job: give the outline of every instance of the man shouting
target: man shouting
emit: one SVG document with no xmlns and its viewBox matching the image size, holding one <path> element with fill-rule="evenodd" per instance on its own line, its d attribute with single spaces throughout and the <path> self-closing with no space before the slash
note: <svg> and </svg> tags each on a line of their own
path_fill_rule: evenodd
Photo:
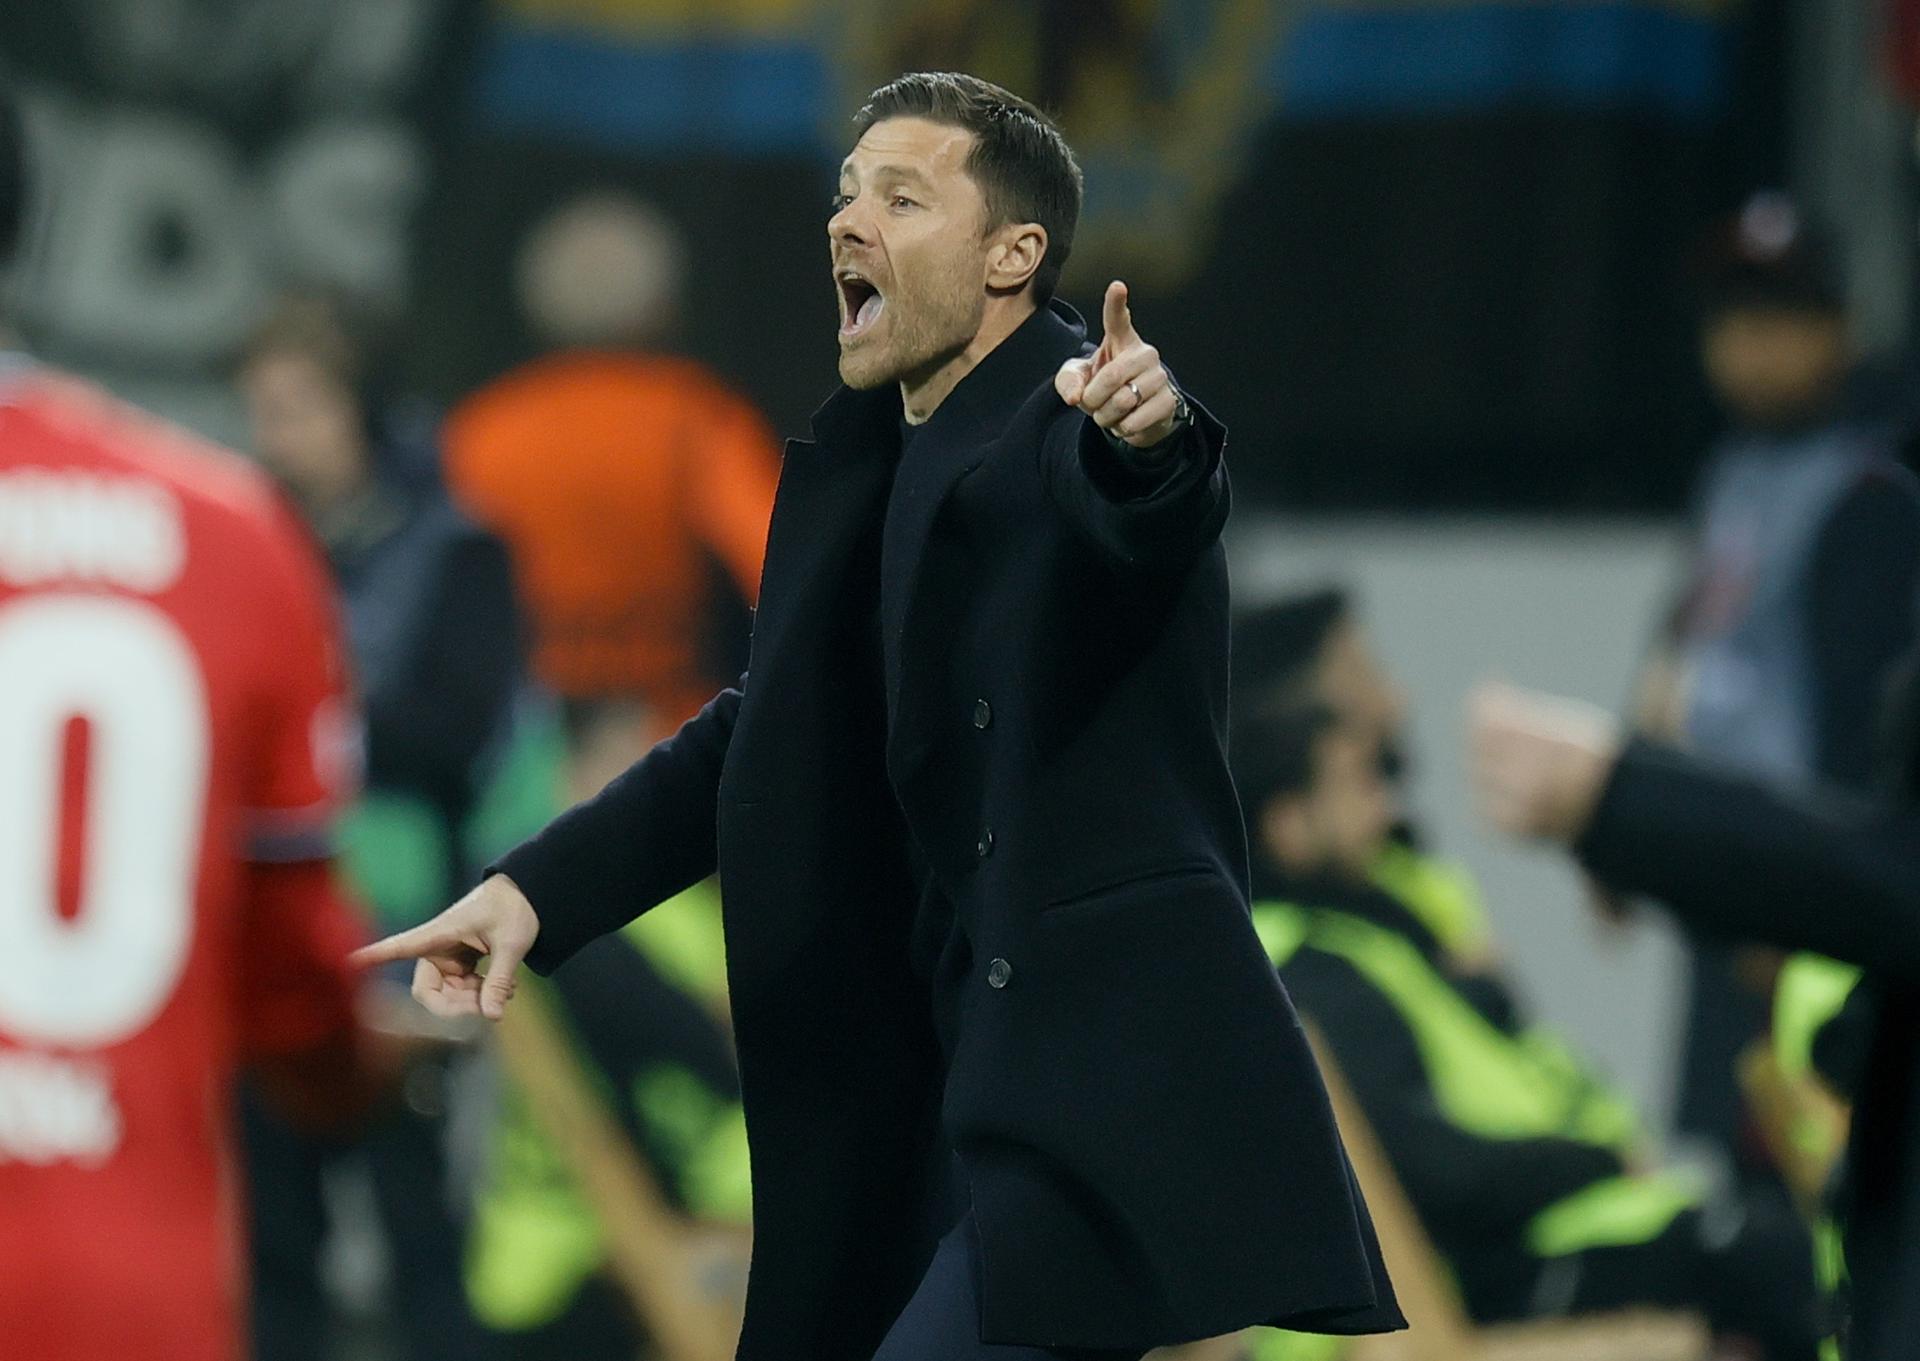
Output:
<svg viewBox="0 0 1920 1361">
<path fill-rule="evenodd" d="M 1054 294 L 1081 204 L 1081 171 L 1055 127 L 1025 101 L 969 75 L 908 74 L 879 89 L 859 114 L 828 225 L 843 384 L 787 454 L 773 518 L 748 675 L 612 784 L 503 859 L 479 889 L 431 922 L 368 949 L 366 960 L 418 957 L 415 993 L 438 1013 L 501 1015 L 523 956 L 539 972 L 718 868 L 723 882 L 731 995 L 753 1160 L 755 1229 L 742 1361 L 1009 1361 L 1116 1356 L 1265 1323 L 1336 1333 L 1391 1329 L 1401 1322 L 1311 1054 L 1248 919 L 1246 850 L 1226 759 L 1228 584 L 1219 535 L 1229 508 L 1221 426 L 1187 398 L 1133 324 L 1123 283 L 1108 288 L 1099 346 Z"/>
</svg>

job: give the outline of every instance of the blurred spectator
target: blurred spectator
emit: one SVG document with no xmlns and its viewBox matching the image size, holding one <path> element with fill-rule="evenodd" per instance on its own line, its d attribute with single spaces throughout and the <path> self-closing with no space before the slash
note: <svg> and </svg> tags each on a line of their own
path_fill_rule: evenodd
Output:
<svg viewBox="0 0 1920 1361">
<path fill-rule="evenodd" d="M 475 869 L 464 843 L 464 827 L 479 798 L 488 759 L 503 741 L 520 670 L 510 572 L 502 546 L 463 519 L 433 487 L 408 480 L 373 436 L 365 343 L 338 306 L 316 296 L 289 298 L 260 325 L 243 354 L 239 377 L 260 459 L 293 495 L 325 549 L 346 609 L 352 658 L 365 715 L 367 792 L 347 824 L 354 883 L 390 927 L 458 891 Z M 445 1067 L 416 1072 L 403 1107 L 376 1123 L 352 1148 L 303 1138 L 253 1101 L 245 1103 L 249 1167 L 254 1186 L 255 1332 L 259 1361 L 322 1357 L 329 1352 L 330 1313 L 318 1268 L 329 1222 L 322 1182 L 329 1167 L 363 1162 L 382 1215 L 408 1357 L 471 1357 L 481 1335 L 466 1310 L 460 1274 L 461 1232 L 446 1197 L 420 1196 L 421 1185 L 448 1185 Z"/>
<path fill-rule="evenodd" d="M 1419 832 L 1401 797 L 1409 768 L 1406 696 L 1374 652 L 1353 601 L 1342 588 L 1330 586 L 1271 603 L 1240 616 L 1233 632 L 1232 685 L 1236 708 L 1245 711 L 1318 705 L 1336 705 L 1343 724 L 1372 746 L 1395 805 L 1393 832 L 1374 860 L 1370 873 L 1378 884 L 1412 906 L 1440 936 L 1457 964 L 1491 956 L 1491 929 L 1477 884 L 1460 866 L 1424 851 Z"/>
<path fill-rule="evenodd" d="M 360 1024 L 347 956 L 361 932 L 330 874 L 331 817 L 353 781 L 345 671 L 326 575 L 308 539 L 268 480 L 246 463 L 15 354 L 0 355 L 0 720 L 7 784 L 0 796 L 0 912 L 8 962 L 0 1009 L 0 1350 L 36 1361 L 205 1361 L 242 1355 L 244 1272 L 238 1253 L 229 1099 L 244 1064 L 280 1113 L 319 1128 L 353 1123 L 398 1082 L 408 1046 Z M 19 119 L 0 89 L 0 264 L 10 254 L 27 199 Z"/>
<path fill-rule="evenodd" d="M 1320 695 L 1339 695 L 1345 721 L 1386 753 L 1389 775 L 1400 769 L 1406 756 L 1401 749 L 1407 713 L 1406 698 L 1373 651 L 1349 595 L 1339 587 L 1329 586 L 1265 605 L 1238 618 L 1233 631 L 1232 679 L 1235 696 L 1252 698 L 1258 703 L 1305 703 Z"/>
<path fill-rule="evenodd" d="M 685 264 L 680 241 L 655 210 L 628 198 L 596 193 L 565 204 L 534 229 L 523 248 L 518 281 L 522 307 L 551 353 L 495 381 L 459 404 L 446 425 L 445 454 L 448 483 L 465 508 L 507 540 L 534 629 L 536 674 L 572 704 L 641 698 L 667 731 L 692 714 L 743 668 L 746 606 L 754 604 L 778 471 L 778 445 L 757 411 L 698 364 L 660 351 L 674 327 Z"/>
<path fill-rule="evenodd" d="M 1824 249 L 1784 196 L 1759 195 L 1709 238 L 1701 357 L 1729 427 L 1712 452 L 1697 495 L 1694 553 L 1687 582 L 1642 686 L 1642 728 L 1734 767 L 1794 784 L 1816 777 L 1858 788 L 1871 776 L 1876 707 L 1889 665 L 1914 639 L 1916 586 L 1920 586 L 1920 502 L 1891 432 L 1854 417 L 1846 402 L 1853 351 L 1838 284 Z M 1743 1137 L 1742 1099 L 1734 1076 L 1739 1055 L 1767 1032 L 1775 960 L 1696 941 L 1677 1124 L 1745 1167 L 1755 1163 L 1755 1141 Z"/>
<path fill-rule="evenodd" d="M 500 543 L 468 522 L 438 490 L 409 472 L 399 451 L 376 443 L 364 341 L 337 304 L 318 297 L 291 297 L 254 332 L 239 373 L 260 459 L 294 496 L 324 546 L 346 606 L 354 666 L 365 712 L 368 793 L 375 798 L 393 795 L 424 808 L 432 823 L 425 833 L 438 861 L 430 902 L 441 902 L 478 867 L 462 838 L 494 755 L 509 726 L 510 707 L 522 673 L 519 626 L 507 557 Z M 370 895 L 384 915 L 394 915 L 395 905 L 378 892 Z"/>
<path fill-rule="evenodd" d="M 1808 1236 L 1786 1202 L 1760 1195 L 1728 1204 L 1711 1199 L 1699 1178 L 1651 1165 L 1637 1113 L 1556 1036 L 1529 1020 L 1502 967 L 1471 880 L 1392 843 L 1398 808 L 1380 761 L 1391 684 L 1378 668 L 1342 595 L 1325 592 L 1262 612 L 1247 620 L 1243 666 L 1258 661 L 1272 679 L 1241 671 L 1232 751 L 1253 853 L 1256 925 L 1297 1004 L 1321 1029 L 1429 1233 L 1445 1255 L 1473 1317 L 1487 1322 L 1647 1305 L 1699 1307 L 1720 1332 L 1759 1341 L 1773 1360 L 1812 1357 L 1818 1328 Z"/>
</svg>

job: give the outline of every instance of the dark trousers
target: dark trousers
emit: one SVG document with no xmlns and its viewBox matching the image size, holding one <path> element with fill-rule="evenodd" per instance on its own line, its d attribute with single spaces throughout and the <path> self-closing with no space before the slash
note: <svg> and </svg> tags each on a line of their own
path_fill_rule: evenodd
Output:
<svg viewBox="0 0 1920 1361">
<path fill-rule="evenodd" d="M 985 1344 L 980 1339 L 979 1242 L 971 1212 L 944 1236 L 916 1291 L 871 1361 L 1139 1361 L 1143 1351 L 1100 1351 Z"/>
</svg>

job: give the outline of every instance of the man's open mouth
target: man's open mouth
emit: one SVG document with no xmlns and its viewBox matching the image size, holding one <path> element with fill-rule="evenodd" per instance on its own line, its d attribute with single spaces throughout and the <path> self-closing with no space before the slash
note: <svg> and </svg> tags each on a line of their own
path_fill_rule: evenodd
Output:
<svg viewBox="0 0 1920 1361">
<path fill-rule="evenodd" d="M 842 340 L 850 339 L 864 333 L 877 320 L 884 308 L 884 296 L 871 282 L 853 270 L 838 270 L 835 275 L 842 302 L 842 319 L 839 333 Z"/>
</svg>

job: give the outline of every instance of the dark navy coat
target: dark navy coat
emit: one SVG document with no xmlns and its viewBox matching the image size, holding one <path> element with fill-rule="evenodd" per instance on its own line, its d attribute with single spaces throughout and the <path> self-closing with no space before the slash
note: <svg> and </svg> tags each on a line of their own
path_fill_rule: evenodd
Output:
<svg viewBox="0 0 1920 1361">
<path fill-rule="evenodd" d="M 1249 922 L 1245 836 L 1225 757 L 1229 600 L 1220 531 L 1229 510 L 1222 427 L 1198 411 L 1175 473 L 1143 497 L 1100 431 L 1053 392 L 1055 369 L 1088 348 L 1080 319 L 1059 305 L 1039 311 L 960 383 L 900 457 L 898 391 L 837 392 L 784 459 L 746 682 L 722 696 L 602 793 L 502 860 L 543 923 L 530 963 L 549 971 L 580 945 L 720 867 L 732 1001 L 753 1164 L 755 1246 L 741 1355 L 746 1361 L 865 1361 L 911 1293 L 945 1224 L 927 1193 L 955 1159 L 980 1230 L 984 1341 L 1141 1349 L 1264 1323 L 1360 1332 L 1401 1325 L 1373 1235 L 1301 1028 Z M 915 896 L 906 839 L 953 906 L 974 960 L 942 1055 L 926 986 L 907 965 Z"/>
</svg>

